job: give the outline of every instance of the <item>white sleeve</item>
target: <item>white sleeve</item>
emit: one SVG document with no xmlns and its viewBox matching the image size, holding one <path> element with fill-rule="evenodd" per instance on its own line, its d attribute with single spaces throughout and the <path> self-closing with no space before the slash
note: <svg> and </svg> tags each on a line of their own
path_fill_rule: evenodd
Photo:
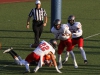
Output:
<svg viewBox="0 0 100 75">
<path fill-rule="evenodd" d="M 68 29 L 66 29 L 65 33 L 70 34 L 71 34 L 70 30 Z"/>
<path fill-rule="evenodd" d="M 54 38 L 57 39 L 58 39 L 58 36 L 60 35 L 56 34 L 55 28 L 53 26 L 51 30 L 51 31 L 54 35 Z"/>
<path fill-rule="evenodd" d="M 82 30 L 80 29 L 78 29 L 76 33 L 75 32 L 76 36 L 81 36 L 82 34 Z M 74 33 L 73 32 L 73 34 L 74 34 Z"/>
<path fill-rule="evenodd" d="M 73 38 L 77 37 L 75 38 L 82 36 L 83 30 L 82 32 L 81 24 L 79 28 L 78 26 L 78 29 L 75 34 L 74 32 L 72 35 Z"/>
</svg>

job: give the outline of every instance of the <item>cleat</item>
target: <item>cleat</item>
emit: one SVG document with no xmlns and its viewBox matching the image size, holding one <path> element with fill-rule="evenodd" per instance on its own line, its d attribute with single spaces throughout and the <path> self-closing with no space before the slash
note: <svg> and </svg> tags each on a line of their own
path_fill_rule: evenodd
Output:
<svg viewBox="0 0 100 75">
<path fill-rule="evenodd" d="M 87 64 L 88 63 L 87 60 L 84 60 L 84 64 Z"/>
<path fill-rule="evenodd" d="M 7 53 L 13 49 L 12 47 L 8 49 L 3 52 L 3 53 Z"/>
</svg>

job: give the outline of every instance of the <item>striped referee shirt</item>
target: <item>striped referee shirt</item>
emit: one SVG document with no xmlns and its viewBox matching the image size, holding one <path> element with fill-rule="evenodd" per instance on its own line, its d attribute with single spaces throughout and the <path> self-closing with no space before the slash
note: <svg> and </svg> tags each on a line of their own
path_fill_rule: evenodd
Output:
<svg viewBox="0 0 100 75">
<path fill-rule="evenodd" d="M 42 8 L 38 9 L 35 8 L 31 10 L 29 14 L 29 17 L 32 17 L 33 15 L 33 20 L 39 21 L 43 21 L 45 15 L 46 17 L 47 15 L 45 9 Z"/>
</svg>

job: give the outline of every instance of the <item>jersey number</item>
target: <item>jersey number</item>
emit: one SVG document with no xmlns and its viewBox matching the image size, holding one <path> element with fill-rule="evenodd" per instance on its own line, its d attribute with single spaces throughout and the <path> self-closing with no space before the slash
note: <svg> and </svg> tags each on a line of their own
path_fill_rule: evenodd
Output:
<svg viewBox="0 0 100 75">
<path fill-rule="evenodd" d="M 49 46 L 45 43 L 43 43 L 38 46 L 40 47 L 42 51 L 49 50 Z"/>
</svg>

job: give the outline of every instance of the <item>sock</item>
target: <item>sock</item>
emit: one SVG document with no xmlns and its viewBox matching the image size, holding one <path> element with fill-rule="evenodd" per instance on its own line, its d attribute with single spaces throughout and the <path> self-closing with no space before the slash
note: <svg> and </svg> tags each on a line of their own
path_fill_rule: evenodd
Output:
<svg viewBox="0 0 100 75">
<path fill-rule="evenodd" d="M 22 58 L 19 56 L 18 57 L 18 58 L 21 62 Z"/>
<path fill-rule="evenodd" d="M 69 56 L 69 52 L 68 51 L 66 52 L 65 61 L 68 61 Z"/>
<path fill-rule="evenodd" d="M 18 57 L 15 56 L 14 58 L 15 60 L 15 64 L 16 62 L 19 66 L 20 62 L 19 60 Z"/>
<path fill-rule="evenodd" d="M 72 57 L 74 65 L 75 66 L 77 66 L 77 64 L 75 56 L 73 52 L 74 51 L 70 51 L 70 53 Z"/>
<path fill-rule="evenodd" d="M 84 60 L 87 60 L 85 52 L 81 46 L 80 48 L 79 48 L 82 56 Z"/>
<path fill-rule="evenodd" d="M 29 64 L 26 60 L 25 62 L 25 66 L 27 71 L 30 71 L 29 66 Z"/>
<path fill-rule="evenodd" d="M 58 59 L 59 65 L 63 66 L 62 65 L 62 62 L 61 55 L 58 55 Z"/>
</svg>

